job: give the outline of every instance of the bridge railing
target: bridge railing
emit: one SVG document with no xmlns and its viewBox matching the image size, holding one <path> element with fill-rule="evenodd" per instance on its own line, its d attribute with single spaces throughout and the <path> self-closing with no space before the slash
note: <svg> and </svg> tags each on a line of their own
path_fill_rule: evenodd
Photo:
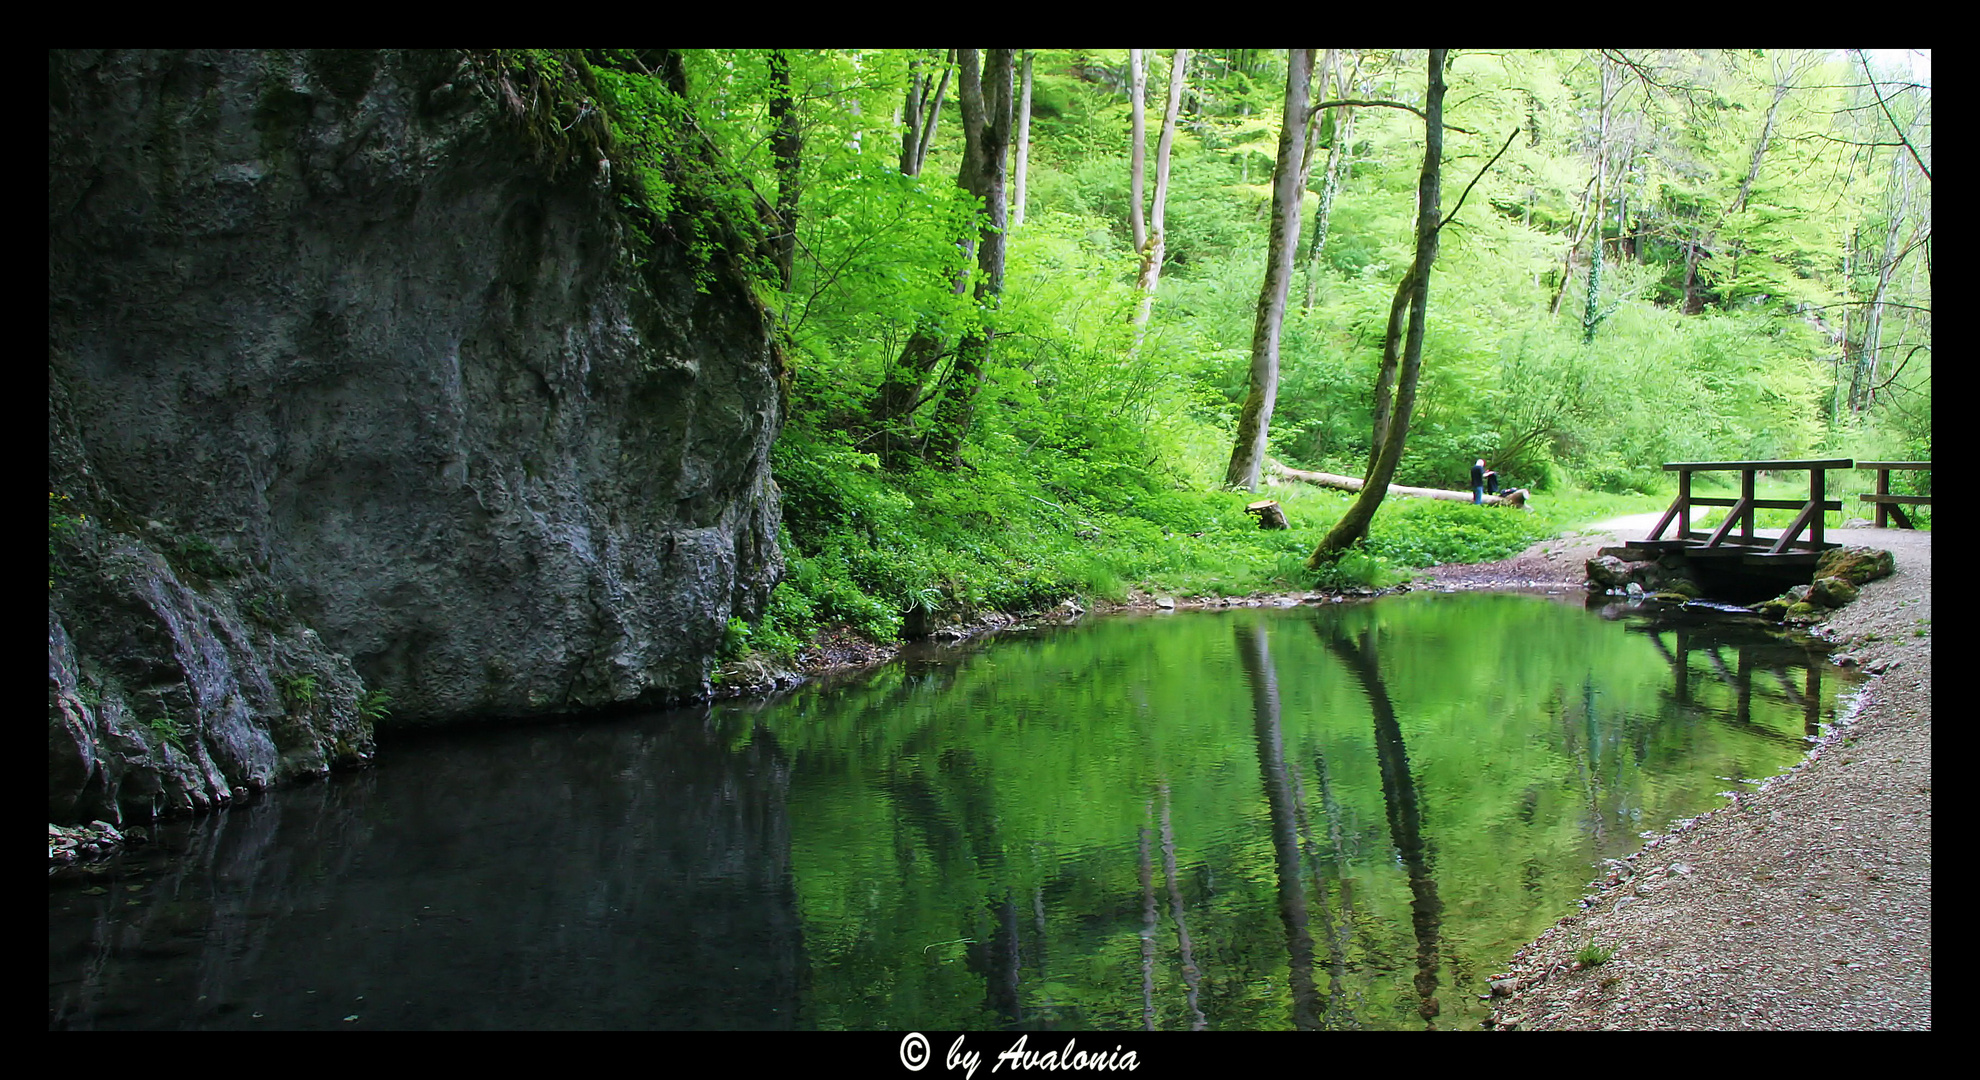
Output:
<svg viewBox="0 0 1980 1080">
<path fill-rule="evenodd" d="M 1661 543 L 1694 551 L 1761 549 L 1768 555 L 1781 555 L 1797 548 L 1807 551 L 1819 551 L 1838 546 L 1824 540 L 1824 512 L 1842 509 L 1840 500 L 1826 500 L 1826 471 L 1854 467 L 1852 458 L 1755 461 L 1664 463 L 1664 470 L 1678 472 L 1678 496 L 1645 541 L 1646 545 Z M 1804 501 L 1756 498 L 1756 473 L 1803 470 L 1810 472 L 1809 498 Z M 1741 472 L 1741 494 L 1735 499 L 1692 495 L 1692 477 L 1696 472 L 1733 471 Z M 1754 512 L 1760 509 L 1798 509 L 1800 513 L 1775 541 L 1754 535 Z M 1716 529 L 1709 533 L 1690 528 L 1690 511 L 1693 506 L 1726 506 L 1731 508 Z M 1672 538 L 1666 541 L 1663 534 L 1675 521 L 1679 525 Z M 1735 525 L 1739 528 L 1738 539 L 1728 544 L 1727 539 Z"/>
<path fill-rule="evenodd" d="M 1857 462 L 1854 468 L 1877 471 L 1876 493 L 1859 495 L 1860 501 L 1876 504 L 1875 525 L 1879 528 L 1885 528 L 1890 517 L 1895 517 L 1900 528 L 1907 529 L 1915 528 L 1909 517 L 1903 512 L 1902 505 L 1931 505 L 1931 496 L 1892 495 L 1889 491 L 1890 470 L 1931 470 L 1930 461 L 1910 461 L 1906 462 Z"/>
</svg>

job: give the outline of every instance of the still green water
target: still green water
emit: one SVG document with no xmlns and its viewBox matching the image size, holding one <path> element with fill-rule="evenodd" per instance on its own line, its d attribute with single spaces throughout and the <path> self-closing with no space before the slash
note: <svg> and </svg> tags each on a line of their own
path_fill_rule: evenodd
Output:
<svg viewBox="0 0 1980 1080">
<path fill-rule="evenodd" d="M 1722 804 L 1720 793 L 1793 764 L 1809 732 L 1834 715 L 1841 673 L 1760 627 L 1701 620 L 1663 626 L 1528 596 L 1428 594 L 1348 605 L 1104 619 L 926 654 L 779 699 L 395 739 L 373 768 L 269 792 L 222 813 L 156 824 L 154 842 L 51 872 L 49 1027 L 76 1029 L 1100 1029 L 1475 1028 L 1486 980 L 1522 944 L 1572 910 L 1601 859 L 1635 850 L 1643 833 Z"/>
<path fill-rule="evenodd" d="M 1723 804 L 1722 793 L 1792 766 L 1819 723 L 1833 719 L 1844 680 L 1818 656 L 1757 629 L 1614 619 L 1532 595 L 1413 595 L 1364 604 L 1113 619 L 999 641 L 967 656 L 895 664 L 859 686 L 819 688 L 714 719 L 739 740 L 770 736 L 788 763 L 790 866 L 809 973 L 798 1026 L 853 1029 L 1038 1028 L 1472 1028 L 1488 1011 L 1477 995 L 1515 949 L 1575 907 L 1602 860 L 1639 848 L 1642 834 Z"/>
</svg>

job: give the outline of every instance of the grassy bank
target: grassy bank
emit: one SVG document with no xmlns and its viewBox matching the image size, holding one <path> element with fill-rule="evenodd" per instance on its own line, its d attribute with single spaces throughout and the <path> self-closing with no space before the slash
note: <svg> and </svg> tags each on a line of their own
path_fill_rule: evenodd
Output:
<svg viewBox="0 0 1980 1080">
<path fill-rule="evenodd" d="M 1066 599 L 1122 601 L 1136 591 L 1190 597 L 1356 586 L 1384 587 L 1407 579 L 1415 568 L 1509 558 L 1533 542 L 1603 518 L 1662 508 L 1668 496 L 1600 494 L 1570 489 L 1537 493 L 1525 510 L 1426 499 L 1390 498 L 1377 515 L 1367 543 L 1317 575 L 1303 562 L 1354 497 L 1290 481 L 1253 493 L 1224 490 L 1208 478 L 1215 463 L 1200 459 L 1170 475 L 1055 455 L 989 459 L 963 471 L 890 473 L 843 441 L 799 435 L 778 446 L 778 477 L 785 494 L 784 546 L 790 569 L 762 620 L 732 625 L 731 654 L 787 658 L 822 631 L 843 626 L 883 644 L 937 619 L 1044 610 Z M 1279 500 L 1292 528 L 1266 532 L 1243 508 L 1260 497 Z"/>
</svg>

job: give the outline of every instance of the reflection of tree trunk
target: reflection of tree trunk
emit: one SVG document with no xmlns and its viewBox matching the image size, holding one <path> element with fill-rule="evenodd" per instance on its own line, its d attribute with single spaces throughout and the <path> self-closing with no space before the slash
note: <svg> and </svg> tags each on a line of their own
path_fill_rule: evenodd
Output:
<svg viewBox="0 0 1980 1080">
<path fill-rule="evenodd" d="M 1360 683 L 1371 704 L 1384 798 L 1392 840 L 1408 874 L 1412 895 L 1412 922 L 1417 942 L 1418 973 L 1415 979 L 1419 1014 L 1432 1029 L 1440 1008 L 1436 996 L 1441 904 L 1428 867 L 1419 804 L 1399 723 L 1380 675 L 1372 633 L 1366 630 L 1358 643 L 1336 629 L 1330 634 L 1323 628 L 1323 640 Z"/>
<path fill-rule="evenodd" d="M 1191 1020 L 1191 1030 L 1206 1030 L 1208 1025 L 1199 1005 L 1200 987 L 1200 975 L 1193 958 L 1193 946 L 1187 930 L 1184 906 L 1180 892 L 1176 861 L 1174 837 L 1171 823 L 1168 785 L 1164 784 L 1159 789 L 1163 804 L 1162 811 L 1161 836 L 1164 867 L 1173 915 L 1177 926 L 1179 946 Z"/>
<path fill-rule="evenodd" d="M 1238 652 L 1252 693 L 1255 731 L 1265 794 L 1268 802 L 1277 875 L 1280 916 L 1285 927 L 1289 957 L 1289 982 L 1292 990 L 1294 1027 L 1303 1030 L 1318 1030 L 1318 1005 L 1313 973 L 1313 942 L 1309 932 L 1297 827 L 1297 796 L 1289 779 L 1280 720 L 1280 706 L 1275 667 L 1270 654 L 1267 630 L 1262 621 L 1236 627 Z"/>
<path fill-rule="evenodd" d="M 1319 1026 L 1336 1030 L 1348 1026 L 1344 926 L 1348 894 L 1343 881 L 1342 920 L 1335 920 L 1329 911 L 1327 878 L 1323 868 L 1325 860 L 1314 839 L 1309 813 L 1304 798 L 1304 785 L 1296 764 L 1289 761 L 1287 765 L 1301 845 L 1312 874 L 1314 888 L 1313 903 L 1329 952 L 1330 989 L 1326 997 L 1325 1013 Z M 1328 814 L 1328 823 L 1333 850 L 1338 856 L 1340 844 L 1337 810 L 1329 793 L 1324 758 L 1316 751 L 1315 760 L 1317 781 L 1321 787 L 1323 812 Z"/>
<path fill-rule="evenodd" d="M 1151 829 L 1145 824 L 1140 830 L 1140 853 L 1139 868 L 1143 897 L 1144 924 L 1141 933 L 1141 944 L 1143 987 L 1143 1011 L 1144 1029 L 1152 1031 L 1155 1027 L 1153 996 L 1155 942 L 1158 914 L 1152 879 L 1151 854 Z M 1145 807 L 1145 820 L 1152 817 L 1152 799 Z"/>
<path fill-rule="evenodd" d="M 970 967 L 985 977 L 985 1008 L 1007 1023 L 1014 1024 L 1020 1020 L 1018 925 L 1017 907 L 1007 892 L 990 905 L 993 921 L 988 942 L 972 946 L 969 951 Z"/>
</svg>

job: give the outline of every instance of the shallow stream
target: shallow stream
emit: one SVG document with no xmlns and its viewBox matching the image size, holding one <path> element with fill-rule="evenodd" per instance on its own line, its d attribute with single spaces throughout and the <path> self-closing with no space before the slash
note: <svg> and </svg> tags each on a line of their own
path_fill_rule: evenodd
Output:
<svg viewBox="0 0 1980 1080">
<path fill-rule="evenodd" d="M 897 661 L 856 681 L 807 687 L 782 699 L 384 743 L 380 766 L 161 830 L 161 842 L 51 877 L 49 1024 L 61 1028 L 610 1028 L 1093 1029 L 1476 1028 L 1486 979 L 1520 946 L 1574 907 L 1602 860 L 1794 763 L 1850 686 L 1822 657 L 1753 625 L 1698 615 L 1660 624 L 1517 594 L 1414 594 L 1362 604 L 1102 619 Z"/>
</svg>

